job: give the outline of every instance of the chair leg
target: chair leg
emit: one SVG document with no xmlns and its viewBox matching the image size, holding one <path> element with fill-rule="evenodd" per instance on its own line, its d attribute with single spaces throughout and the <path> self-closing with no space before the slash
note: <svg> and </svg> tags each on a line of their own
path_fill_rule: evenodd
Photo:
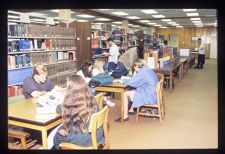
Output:
<svg viewBox="0 0 225 154">
<path fill-rule="evenodd" d="M 162 123 L 162 111 L 159 106 L 158 111 L 158 112 L 160 123 L 161 125 Z"/>
<path fill-rule="evenodd" d="M 22 149 L 26 149 L 26 142 L 25 137 L 22 137 L 21 140 L 21 145 Z"/>
<path fill-rule="evenodd" d="M 139 115 L 139 111 L 140 107 L 137 107 L 136 116 L 136 123 L 138 121 Z"/>
</svg>

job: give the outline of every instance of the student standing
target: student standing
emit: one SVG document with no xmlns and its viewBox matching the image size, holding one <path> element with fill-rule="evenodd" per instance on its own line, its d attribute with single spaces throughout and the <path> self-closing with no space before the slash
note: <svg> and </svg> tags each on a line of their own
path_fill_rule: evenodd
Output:
<svg viewBox="0 0 225 154">
<path fill-rule="evenodd" d="M 200 45 L 198 51 L 198 61 L 197 66 L 193 67 L 199 69 L 203 69 L 203 65 L 205 62 L 205 44 L 200 37 L 198 40 L 198 44 Z"/>
<path fill-rule="evenodd" d="M 115 43 L 112 38 L 108 38 L 107 41 L 107 42 L 109 45 L 110 46 L 109 53 L 105 52 L 103 52 L 104 57 L 105 56 L 108 56 L 108 71 L 110 72 L 116 68 L 117 66 L 118 58 L 120 54 L 119 52 L 119 48 Z"/>
</svg>

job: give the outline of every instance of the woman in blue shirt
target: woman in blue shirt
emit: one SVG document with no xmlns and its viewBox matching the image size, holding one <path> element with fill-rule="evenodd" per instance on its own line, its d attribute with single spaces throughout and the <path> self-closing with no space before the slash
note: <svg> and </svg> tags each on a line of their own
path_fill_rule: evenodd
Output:
<svg viewBox="0 0 225 154">
<path fill-rule="evenodd" d="M 135 62 L 134 69 L 136 73 L 136 74 L 129 79 L 124 79 L 123 82 L 125 84 L 136 89 L 128 91 L 127 90 L 124 94 L 124 118 L 123 116 L 124 121 L 128 121 L 129 120 L 128 115 L 128 103 L 130 99 L 133 102 L 131 107 L 130 111 L 133 111 L 133 108 L 139 107 L 145 104 L 157 104 L 157 99 L 155 90 L 158 80 L 157 74 L 153 71 L 145 66 L 144 67 L 143 63 L 139 60 Z M 120 117 L 114 121 L 119 122 L 121 121 L 121 117 Z"/>
<path fill-rule="evenodd" d="M 61 110 L 57 110 L 62 113 L 63 123 L 61 127 L 60 127 L 55 135 L 53 140 L 54 144 L 54 148 L 52 149 L 59 149 L 59 144 L 63 142 L 69 142 L 77 145 L 84 146 L 91 146 L 92 144 L 91 136 L 88 131 L 88 129 L 90 121 L 92 115 L 98 111 L 97 103 L 96 102 L 94 96 L 92 96 L 91 91 L 90 91 L 88 86 L 85 81 L 82 77 L 78 75 L 73 75 L 75 76 L 72 76 L 68 83 L 68 88 L 67 95 L 61 107 Z M 97 131 L 97 140 L 98 144 L 104 144 L 103 128 L 99 128 Z"/>
</svg>

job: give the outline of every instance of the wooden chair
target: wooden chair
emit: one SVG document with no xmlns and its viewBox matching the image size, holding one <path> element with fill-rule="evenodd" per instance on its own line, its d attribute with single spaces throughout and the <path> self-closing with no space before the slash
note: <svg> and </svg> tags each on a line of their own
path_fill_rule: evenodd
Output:
<svg viewBox="0 0 225 154">
<path fill-rule="evenodd" d="M 163 89 L 164 75 L 160 73 L 157 73 L 158 79 L 159 77 L 159 82 L 157 84 L 156 88 L 157 100 L 157 104 L 146 104 L 142 106 L 137 108 L 136 119 L 137 122 L 139 117 L 140 116 L 146 116 L 155 117 L 159 117 L 160 123 L 161 125 L 162 123 L 162 119 L 163 121 L 165 111 L 163 94 Z M 157 113 L 155 113 L 147 112 L 140 109 L 145 108 L 148 110 L 153 109 L 157 109 Z"/>
<path fill-rule="evenodd" d="M 95 97 L 97 104 L 100 110 L 103 109 L 103 93 L 98 93 Z"/>
<path fill-rule="evenodd" d="M 38 141 L 36 140 L 27 139 L 30 137 L 30 134 L 21 130 L 15 129 L 18 127 L 11 125 L 9 125 L 8 134 L 9 142 L 11 137 L 11 140 L 16 140 L 16 139 L 20 141 L 15 141 L 15 142 L 13 141 L 8 143 L 8 145 L 10 149 L 27 149 L 33 146 Z M 8 103 L 14 103 L 20 101 L 25 100 L 25 96 L 23 95 L 16 95 L 18 96 L 9 97 L 8 99 Z"/>
<path fill-rule="evenodd" d="M 97 144 L 96 130 L 101 127 L 103 126 L 103 130 L 105 139 L 105 143 L 102 148 L 103 149 L 108 149 L 110 148 L 109 141 L 109 137 L 107 124 L 108 118 L 108 106 L 105 106 L 102 110 L 92 115 L 90 123 L 88 130 L 89 131 L 91 135 L 92 143 L 93 145 L 88 147 L 76 145 L 68 142 L 60 143 L 59 147 L 62 149 L 85 149 L 99 149 L 100 145 Z"/>
</svg>

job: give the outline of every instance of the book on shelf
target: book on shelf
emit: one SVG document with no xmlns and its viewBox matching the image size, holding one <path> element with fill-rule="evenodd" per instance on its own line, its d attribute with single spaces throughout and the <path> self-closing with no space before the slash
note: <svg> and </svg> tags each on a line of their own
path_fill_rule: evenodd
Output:
<svg viewBox="0 0 225 154">
<path fill-rule="evenodd" d="M 76 60 L 76 55 L 75 51 L 69 51 L 69 60 Z"/>
<path fill-rule="evenodd" d="M 18 25 L 9 25 L 10 36 L 18 36 Z"/>
</svg>

